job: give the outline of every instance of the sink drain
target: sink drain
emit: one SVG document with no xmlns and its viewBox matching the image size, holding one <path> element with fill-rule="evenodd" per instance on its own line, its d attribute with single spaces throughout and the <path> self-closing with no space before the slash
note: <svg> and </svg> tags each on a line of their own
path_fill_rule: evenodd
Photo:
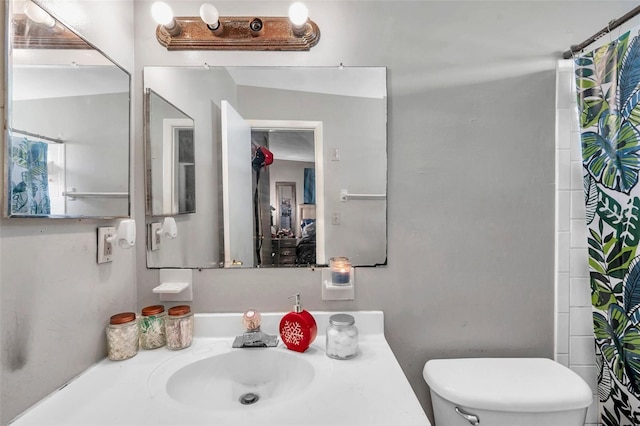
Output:
<svg viewBox="0 0 640 426">
<path fill-rule="evenodd" d="M 248 405 L 255 404 L 259 399 L 260 398 L 258 394 L 249 392 L 250 393 L 243 394 L 239 399 L 240 403 L 244 405 Z"/>
</svg>

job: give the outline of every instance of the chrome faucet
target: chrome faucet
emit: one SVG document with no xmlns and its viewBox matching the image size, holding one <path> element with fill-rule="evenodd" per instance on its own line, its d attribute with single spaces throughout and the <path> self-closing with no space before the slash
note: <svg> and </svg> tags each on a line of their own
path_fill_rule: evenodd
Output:
<svg viewBox="0 0 640 426">
<path fill-rule="evenodd" d="M 235 337 L 232 347 L 236 348 L 273 347 L 277 347 L 278 342 L 277 336 L 269 335 L 261 331 L 261 315 L 256 309 L 249 309 L 244 313 L 242 318 L 243 324 L 246 330 L 243 335 Z"/>
</svg>

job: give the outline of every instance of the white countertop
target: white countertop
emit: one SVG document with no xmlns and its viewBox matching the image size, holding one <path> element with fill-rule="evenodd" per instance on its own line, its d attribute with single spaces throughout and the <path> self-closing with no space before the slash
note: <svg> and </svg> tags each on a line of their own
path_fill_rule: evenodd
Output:
<svg viewBox="0 0 640 426">
<path fill-rule="evenodd" d="M 240 314 L 196 314 L 194 343 L 188 348 L 176 352 L 165 347 L 153 350 L 141 350 L 133 358 L 122 361 L 103 360 L 86 371 L 74 380 L 24 412 L 11 425 L 113 426 L 118 425 L 307 425 L 360 425 L 429 426 L 430 424 L 386 340 L 383 333 L 383 313 L 376 311 L 347 312 L 355 317 L 359 333 L 360 355 L 350 360 L 332 360 L 324 354 L 324 331 L 333 312 L 315 312 L 311 312 L 318 323 L 318 335 L 310 348 L 299 355 L 320 368 L 320 383 L 289 400 L 244 406 L 239 404 L 232 410 L 209 410 L 188 406 L 159 393 L 158 383 L 163 371 L 176 365 L 231 351 L 250 351 L 254 349 L 232 349 L 231 344 L 235 336 L 242 334 Z M 278 325 L 283 313 L 263 313 L 262 329 L 265 333 L 278 335 Z M 260 350 L 290 352 L 279 339 L 278 347 Z"/>
</svg>

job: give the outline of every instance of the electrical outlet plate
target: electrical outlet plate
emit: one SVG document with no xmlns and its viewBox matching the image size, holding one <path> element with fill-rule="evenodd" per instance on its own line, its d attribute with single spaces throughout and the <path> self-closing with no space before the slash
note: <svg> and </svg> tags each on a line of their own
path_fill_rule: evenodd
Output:
<svg viewBox="0 0 640 426">
<path fill-rule="evenodd" d="M 155 251 L 160 249 L 161 237 L 159 232 L 162 228 L 162 223 L 150 223 L 149 244 L 150 248 L 151 246 L 151 251 Z"/>
<path fill-rule="evenodd" d="M 97 234 L 97 263 L 100 264 L 105 263 L 112 262 L 113 250 L 113 244 L 107 241 L 107 238 L 112 237 L 116 234 L 116 227 L 99 227 Z"/>
<path fill-rule="evenodd" d="M 341 223 L 341 215 L 339 211 L 335 211 L 333 212 L 332 213 L 332 225 L 340 225 Z"/>
</svg>

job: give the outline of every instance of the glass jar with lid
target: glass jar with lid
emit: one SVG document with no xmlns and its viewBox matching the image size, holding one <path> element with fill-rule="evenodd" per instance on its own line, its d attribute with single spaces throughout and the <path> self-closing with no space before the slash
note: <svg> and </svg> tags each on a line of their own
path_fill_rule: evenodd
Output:
<svg viewBox="0 0 640 426">
<path fill-rule="evenodd" d="M 136 355 L 138 351 L 139 345 L 138 326 L 135 313 L 131 312 L 126 312 L 111 316 L 109 323 L 106 328 L 107 346 L 107 355 L 110 360 L 124 360 L 132 357 Z"/>
<path fill-rule="evenodd" d="M 143 308 L 141 312 L 141 317 L 139 321 L 139 328 L 140 346 L 144 349 L 155 349 L 166 345 L 165 325 L 165 321 L 167 314 L 163 305 L 154 305 Z"/>
<path fill-rule="evenodd" d="M 194 316 L 188 305 L 181 305 L 169 308 L 165 324 L 167 347 L 170 349 L 183 349 L 189 347 L 191 344 L 193 339 L 194 323 Z"/>
<path fill-rule="evenodd" d="M 358 330 L 355 324 L 355 320 L 353 316 L 348 314 L 335 314 L 330 317 L 328 326 L 326 332 L 326 355 L 331 358 L 343 360 L 352 358 L 356 356 L 358 352 Z"/>
</svg>

